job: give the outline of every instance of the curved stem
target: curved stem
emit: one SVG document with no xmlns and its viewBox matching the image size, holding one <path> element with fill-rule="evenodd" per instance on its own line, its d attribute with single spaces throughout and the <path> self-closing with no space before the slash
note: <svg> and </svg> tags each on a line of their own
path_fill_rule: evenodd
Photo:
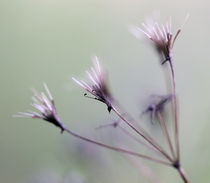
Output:
<svg viewBox="0 0 210 183">
<path fill-rule="evenodd" d="M 127 119 L 123 117 L 119 111 L 113 106 L 112 105 L 112 109 L 124 122 L 138 134 L 141 136 L 149 143 L 161 153 L 171 162 L 173 162 L 172 158 L 163 150 L 160 146 L 156 145 L 156 143 L 151 139 L 146 136 L 141 132 L 134 127 Z"/>
<path fill-rule="evenodd" d="M 171 166 L 171 163 L 166 162 L 152 157 L 141 154 L 127 150 L 116 147 L 111 146 L 104 144 L 100 142 L 95 141 L 77 134 L 68 129 L 69 128 L 63 127 L 63 131 L 65 131 L 69 134 L 75 137 L 85 141 L 102 147 L 113 150 L 119 152 L 125 153 L 131 155 L 139 157 L 150 160 L 154 162 L 166 165 Z"/>
</svg>

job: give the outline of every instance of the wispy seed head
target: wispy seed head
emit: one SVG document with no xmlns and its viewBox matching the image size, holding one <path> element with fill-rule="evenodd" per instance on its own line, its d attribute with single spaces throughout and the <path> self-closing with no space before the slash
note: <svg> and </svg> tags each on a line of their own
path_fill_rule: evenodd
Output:
<svg viewBox="0 0 210 183">
<path fill-rule="evenodd" d="M 33 111 L 29 110 L 26 112 L 20 112 L 17 114 L 13 116 L 15 117 L 20 117 L 37 118 L 42 119 L 51 123 L 58 127 L 63 131 L 64 129 L 63 125 L 60 120 L 58 115 L 57 114 L 55 105 L 54 100 L 46 84 L 44 82 L 44 87 L 46 91 L 46 94 L 43 92 L 40 93 L 33 89 L 34 96 L 32 98 L 33 103 L 31 104 L 38 112 Z"/>
<path fill-rule="evenodd" d="M 151 40 L 158 53 L 160 54 L 163 59 L 161 60 L 163 65 L 166 61 L 170 61 L 171 59 L 173 46 L 177 37 L 181 31 L 182 25 L 180 29 L 179 28 L 177 32 L 174 37 L 172 33 L 172 27 L 171 18 L 169 18 L 169 22 L 168 20 L 165 24 L 161 24 L 157 22 L 150 20 L 152 21 L 147 21 L 146 23 L 142 23 L 142 28 L 137 27 L 133 27 L 131 31 L 135 36 L 138 35 L 137 32 L 141 32 L 142 33 L 150 40 Z M 184 23 L 186 22 L 189 16 L 190 15 L 187 15 Z"/>
<path fill-rule="evenodd" d="M 79 80 L 74 77 L 72 77 L 73 81 L 79 85 L 81 87 L 94 96 L 94 99 L 98 100 L 106 104 L 108 108 L 109 113 L 110 112 L 112 108 L 110 103 L 112 98 L 107 85 L 106 78 L 105 74 L 99 62 L 98 57 L 95 56 L 93 60 L 93 62 L 94 66 L 89 70 L 86 71 L 87 76 L 89 81 Z M 86 93 L 84 95 L 88 97 Z M 91 97 L 90 97 L 88 98 L 93 98 Z"/>
</svg>

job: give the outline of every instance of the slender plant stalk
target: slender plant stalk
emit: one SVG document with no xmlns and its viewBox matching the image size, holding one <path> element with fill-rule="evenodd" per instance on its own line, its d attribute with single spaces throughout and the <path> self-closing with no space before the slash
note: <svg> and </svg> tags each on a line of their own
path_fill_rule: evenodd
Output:
<svg viewBox="0 0 210 183">
<path fill-rule="evenodd" d="M 63 131 L 65 131 L 69 134 L 75 137 L 85 141 L 102 147 L 116 151 L 124 153 L 135 156 L 150 160 L 154 162 L 166 165 L 171 166 L 171 163 L 164 161 L 148 156 L 138 153 L 127 150 L 120 148 L 107 145 L 100 142 L 95 141 L 77 134 L 65 127 L 63 127 Z"/>
<path fill-rule="evenodd" d="M 153 142 L 154 143 L 157 145 L 158 145 L 157 142 L 154 141 L 150 135 L 151 134 L 149 134 L 139 125 L 140 124 L 135 121 L 137 120 L 134 120 L 132 116 L 129 114 L 128 113 L 116 100 L 113 100 L 112 104 L 110 105 L 115 106 L 119 107 L 118 108 L 118 111 L 120 111 L 121 115 L 122 116 L 127 119 L 128 122 L 129 120 L 130 124 L 135 125 L 138 130 L 139 130 L 144 134 L 146 134 L 144 135 L 148 137 L 146 138 L 150 138 Z M 125 116 L 126 114 L 126 118 Z"/>
<path fill-rule="evenodd" d="M 108 149 L 119 152 L 138 157 L 146 159 L 157 163 L 169 166 L 172 166 L 172 163 L 161 160 L 148 156 L 138 153 L 134 152 L 124 149 L 107 145 L 100 142 L 98 142 L 94 140 L 87 138 L 77 134 L 65 127 L 63 127 L 63 131 L 64 131 L 73 136 L 76 138 L 80 139 L 85 141 L 99 146 Z M 182 167 L 178 167 L 177 169 L 181 177 L 185 183 L 190 183 L 186 176 L 186 175 Z"/>
<path fill-rule="evenodd" d="M 131 138 L 135 140 L 137 142 L 144 146 L 155 153 L 155 154 L 160 155 L 165 158 L 167 157 L 163 156 L 163 154 L 162 154 L 155 148 L 152 146 L 151 148 L 151 144 L 148 144 L 142 141 L 134 135 L 124 128 L 120 126 L 119 125 L 120 130 Z"/>
<path fill-rule="evenodd" d="M 181 177 L 185 183 L 190 183 L 182 167 L 180 167 L 177 169 Z"/>
<path fill-rule="evenodd" d="M 176 88 L 176 83 L 174 69 L 172 58 L 172 56 L 171 56 L 169 61 L 171 70 L 172 77 L 173 83 L 173 88 L 174 98 L 174 102 L 175 118 L 175 138 L 176 148 L 177 160 L 180 161 L 180 156 L 179 141 L 178 123 L 178 105 L 177 101 Z"/>
<path fill-rule="evenodd" d="M 176 86 L 176 82 L 174 68 L 172 58 L 172 57 L 171 55 L 169 62 L 171 70 L 173 85 L 174 99 L 174 103 L 175 119 L 175 140 L 176 146 L 177 160 L 178 164 L 180 161 L 180 152 L 179 139 L 178 122 L 178 105 L 177 101 Z M 184 169 L 180 166 L 178 167 L 177 168 L 177 169 L 181 177 L 185 183 L 190 183 L 184 171 Z"/>
<path fill-rule="evenodd" d="M 127 119 L 123 117 L 119 111 L 113 106 L 112 105 L 112 109 L 124 122 L 138 134 L 141 136 L 149 143 L 161 153 L 171 162 L 173 162 L 172 158 L 159 146 L 154 143 L 153 140 L 152 140 L 146 136 L 141 132 L 134 127 Z"/>
<path fill-rule="evenodd" d="M 157 113 L 161 126 L 163 131 L 164 131 L 166 138 L 168 142 L 169 147 L 171 151 L 172 155 L 174 159 L 176 158 L 175 155 L 174 149 L 172 145 L 171 139 L 169 135 L 168 130 L 166 126 L 165 121 L 162 116 L 161 112 L 158 111 Z"/>
<path fill-rule="evenodd" d="M 113 126 L 115 128 L 117 127 L 119 129 L 126 135 L 128 136 L 140 144 L 144 146 L 148 149 L 154 152 L 155 154 L 160 155 L 165 158 L 167 157 L 163 156 L 164 155 L 160 153 L 157 149 L 152 146 L 150 145 L 152 144 L 145 143 L 145 142 L 141 140 L 133 134 L 130 132 L 125 128 L 121 126 L 119 125 L 121 124 L 117 124 L 117 125 L 118 126 L 114 126 L 116 125 L 115 123 L 111 123 L 109 124 L 101 125 L 95 129 L 105 128 L 103 127 Z M 117 123 L 119 123 L 118 121 Z"/>
</svg>

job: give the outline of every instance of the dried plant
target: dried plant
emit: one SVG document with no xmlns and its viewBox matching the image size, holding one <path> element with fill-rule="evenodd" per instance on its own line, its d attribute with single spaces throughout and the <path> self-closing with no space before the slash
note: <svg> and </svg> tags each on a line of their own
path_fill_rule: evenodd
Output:
<svg viewBox="0 0 210 183">
<path fill-rule="evenodd" d="M 111 103 L 111 96 L 107 85 L 105 75 L 103 70 L 99 63 L 99 61 L 97 57 L 95 55 L 94 62 L 94 69 L 92 66 L 91 71 L 92 72 L 86 71 L 86 72 L 90 81 L 90 84 L 89 84 L 82 80 L 80 81 L 76 79 L 73 76 L 72 78 L 77 84 L 83 88 L 88 92 L 94 96 L 96 97 L 94 99 L 98 100 L 106 104 L 107 106 L 108 111 L 110 112 L 112 108 Z M 86 92 L 84 95 L 87 96 Z"/>
<path fill-rule="evenodd" d="M 105 125 L 101 125 L 99 128 L 107 126 L 112 126 L 119 129 L 128 136 L 153 152 L 158 156 L 147 155 L 124 148 L 112 146 L 90 139 L 76 133 L 64 126 L 57 114 L 53 98 L 49 91 L 48 87 L 44 84 L 45 89 L 48 95 L 48 97 L 43 93 L 40 94 L 34 90 L 34 96 L 31 100 L 35 103 L 31 105 L 41 113 L 30 111 L 24 113 L 20 112 L 15 116 L 22 117 L 29 117 L 42 119 L 57 126 L 63 132 L 65 132 L 75 137 L 96 145 L 109 149 L 142 158 L 171 167 L 175 168 L 179 173 L 185 183 L 190 183 L 187 178 L 181 165 L 180 157 L 180 153 L 178 119 L 178 111 L 175 74 L 173 64 L 173 58 L 172 53 L 174 44 L 177 37 L 181 31 L 181 27 L 174 36 L 172 35 L 171 20 L 164 25 L 156 22 L 144 24 L 142 24 L 143 29 L 136 27 L 136 31 L 142 32 L 152 43 L 160 56 L 161 54 L 161 63 L 165 64 L 169 63 L 172 79 L 173 93 L 163 96 L 156 95 L 154 101 L 148 105 L 143 114 L 147 114 L 150 113 L 151 121 L 152 123 L 159 122 L 165 138 L 168 144 L 170 152 L 167 152 L 167 149 L 163 148 L 163 144 L 159 143 L 126 112 L 122 108 L 113 96 L 109 90 L 106 75 L 101 66 L 98 57 L 94 57 L 94 66 L 88 71 L 86 73 L 88 77 L 87 80 L 80 80 L 73 77 L 72 80 L 92 96 L 87 95 L 87 93 L 83 94 L 87 97 L 101 102 L 105 104 L 109 112 L 113 112 L 121 120 Z M 174 131 L 171 135 L 167 127 L 165 119 L 163 115 L 163 110 L 167 107 L 166 103 L 172 103 L 174 111 L 174 116 L 170 116 L 174 122 Z M 120 124 L 124 122 L 129 129 L 127 129 Z"/>
</svg>

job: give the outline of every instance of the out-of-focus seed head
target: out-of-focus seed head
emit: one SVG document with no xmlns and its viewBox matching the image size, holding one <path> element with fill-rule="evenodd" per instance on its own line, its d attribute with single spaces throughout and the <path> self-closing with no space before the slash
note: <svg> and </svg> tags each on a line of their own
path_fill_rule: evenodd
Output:
<svg viewBox="0 0 210 183">
<path fill-rule="evenodd" d="M 150 113 L 151 123 L 154 124 L 155 124 L 155 120 L 157 113 L 157 112 L 161 112 L 163 111 L 166 104 L 172 100 L 173 100 L 174 96 L 174 95 L 169 94 L 171 95 L 166 95 L 162 96 L 158 95 L 152 95 L 150 98 L 151 102 L 150 103 L 147 107 L 146 110 L 141 114 L 145 114 Z"/>
</svg>

